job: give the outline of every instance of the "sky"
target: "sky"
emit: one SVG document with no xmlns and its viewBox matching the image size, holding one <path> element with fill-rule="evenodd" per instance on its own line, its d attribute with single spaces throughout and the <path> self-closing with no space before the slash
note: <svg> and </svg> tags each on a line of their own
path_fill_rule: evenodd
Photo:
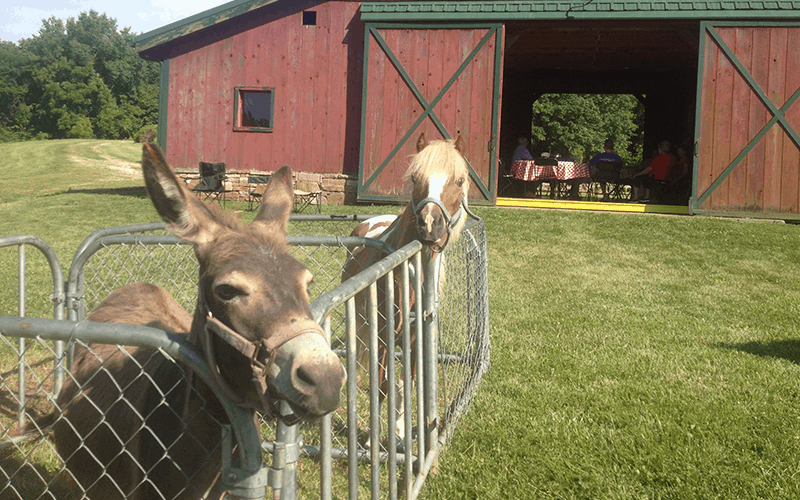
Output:
<svg viewBox="0 0 800 500">
<path fill-rule="evenodd" d="M 106 0 L 3 0 L 0 10 L 0 39 L 17 43 L 21 39 L 37 35 L 42 25 L 42 20 L 53 16 L 64 21 L 71 17 L 77 18 L 80 13 L 94 10 L 111 18 L 116 19 L 118 30 L 128 27 L 136 34 L 148 32 L 224 4 L 229 0 L 141 0 L 137 1 L 123 0 L 110 1 Z"/>
</svg>

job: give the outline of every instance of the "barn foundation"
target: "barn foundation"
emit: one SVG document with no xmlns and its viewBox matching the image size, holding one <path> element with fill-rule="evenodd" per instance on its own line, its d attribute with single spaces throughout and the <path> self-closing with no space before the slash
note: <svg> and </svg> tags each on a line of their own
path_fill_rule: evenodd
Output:
<svg viewBox="0 0 800 500">
<path fill-rule="evenodd" d="M 322 192 L 322 204 L 341 205 L 357 204 L 357 174 L 325 173 L 293 172 L 293 177 L 295 189 L 311 192 Z M 272 172 L 258 171 L 228 171 L 225 179 L 226 201 L 247 201 L 249 193 L 254 190 L 262 192 L 265 186 L 248 183 L 248 179 L 252 175 L 263 176 L 272 174 Z M 198 170 L 186 169 L 178 169 L 176 173 L 185 181 L 190 189 L 194 188 L 200 181 Z"/>
</svg>

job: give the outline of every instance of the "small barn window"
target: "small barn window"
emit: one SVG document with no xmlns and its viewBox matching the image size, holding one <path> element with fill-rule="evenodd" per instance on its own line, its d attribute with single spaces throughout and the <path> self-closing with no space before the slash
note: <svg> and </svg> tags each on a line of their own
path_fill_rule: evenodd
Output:
<svg viewBox="0 0 800 500">
<path fill-rule="evenodd" d="M 305 26 L 316 26 L 317 20 L 317 15 L 316 11 L 302 11 L 302 24 Z"/>
<path fill-rule="evenodd" d="M 234 131 L 272 132 L 273 127 L 274 103 L 274 88 L 264 87 L 235 87 L 234 100 L 234 108 L 235 112 L 234 123 Z"/>
</svg>

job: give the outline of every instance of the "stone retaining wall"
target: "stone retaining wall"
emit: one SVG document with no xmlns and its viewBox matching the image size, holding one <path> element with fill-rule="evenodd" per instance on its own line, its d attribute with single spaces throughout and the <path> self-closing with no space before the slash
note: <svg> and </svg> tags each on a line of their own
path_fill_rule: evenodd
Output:
<svg viewBox="0 0 800 500">
<path fill-rule="evenodd" d="M 299 172 L 292 172 L 295 184 L 295 189 L 310 192 L 322 192 L 322 203 L 335 205 L 356 204 L 357 194 L 357 175 L 339 174 L 326 174 Z M 265 185 L 248 184 L 248 178 L 251 174 L 262 176 L 272 174 L 272 172 L 256 171 L 229 171 L 225 180 L 226 200 L 237 201 L 247 201 L 249 191 L 263 192 Z M 190 189 L 196 186 L 200 181 L 200 176 L 196 170 L 178 170 L 177 174 L 186 181 Z"/>
</svg>

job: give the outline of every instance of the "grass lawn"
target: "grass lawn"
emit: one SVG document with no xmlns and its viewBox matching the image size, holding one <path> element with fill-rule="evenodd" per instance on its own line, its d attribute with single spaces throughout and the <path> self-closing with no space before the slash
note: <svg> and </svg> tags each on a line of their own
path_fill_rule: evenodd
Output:
<svg viewBox="0 0 800 500">
<path fill-rule="evenodd" d="M 450 446 L 442 453 L 438 475 L 425 482 L 422 499 L 800 499 L 797 474 L 800 470 L 800 331 L 800 226 L 715 218 L 512 209 L 477 208 L 486 223 L 489 247 L 492 363 L 470 412 L 461 421 Z M 25 233 L 41 237 L 54 247 L 65 269 L 81 239 L 97 228 L 159 219 L 143 192 L 96 190 L 139 186 L 140 145 L 111 141 L 51 141 L 0 145 L 11 180 L 0 187 L 0 235 Z M 42 271 L 44 261 L 32 249 L 28 255 L 31 285 L 29 315 L 52 316 L 52 308 L 47 302 L 49 273 Z M 0 280 L 8 284 L 0 294 L 0 314 L 16 314 L 16 249 L 0 249 Z M 397 207 L 324 207 L 331 213 L 397 212 Z M 106 164 L 113 166 L 98 181 L 94 174 Z"/>
</svg>

